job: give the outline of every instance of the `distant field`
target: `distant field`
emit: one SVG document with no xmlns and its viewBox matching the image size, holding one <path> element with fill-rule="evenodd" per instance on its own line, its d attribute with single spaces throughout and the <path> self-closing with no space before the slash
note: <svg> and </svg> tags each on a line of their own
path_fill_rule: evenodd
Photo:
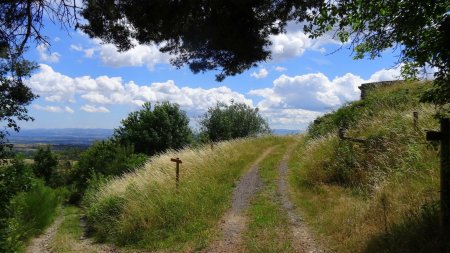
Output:
<svg viewBox="0 0 450 253">
<path fill-rule="evenodd" d="M 72 145 L 87 146 L 91 145 L 94 141 L 99 140 L 106 139 L 112 136 L 114 130 L 110 129 L 87 129 L 69 128 L 64 129 L 22 129 L 19 133 L 11 132 L 9 138 L 10 142 L 17 144 L 41 144 L 64 145 Z"/>
<path fill-rule="evenodd" d="M 18 152 L 29 153 L 35 151 L 40 146 L 50 145 L 53 151 L 56 151 L 70 149 L 86 150 L 93 142 L 106 139 L 112 136 L 114 130 L 110 129 L 83 129 L 69 128 L 67 129 L 23 129 L 18 133 L 10 133 L 9 140 L 13 145 L 13 150 Z"/>
</svg>

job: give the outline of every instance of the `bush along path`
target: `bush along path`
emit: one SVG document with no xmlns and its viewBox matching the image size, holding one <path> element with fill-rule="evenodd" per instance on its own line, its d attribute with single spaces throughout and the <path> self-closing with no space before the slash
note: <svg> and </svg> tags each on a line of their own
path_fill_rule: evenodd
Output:
<svg viewBox="0 0 450 253">
<path fill-rule="evenodd" d="M 264 152 L 253 164 L 248 171 L 237 184 L 237 186 L 234 191 L 230 210 L 225 214 L 221 221 L 220 227 L 221 239 L 216 241 L 208 248 L 203 252 L 242 252 L 242 233 L 245 229 L 248 223 L 248 218 L 245 214 L 250 204 L 252 198 L 262 185 L 261 179 L 259 175 L 259 163 L 267 157 L 275 147 L 271 147 Z"/>
</svg>

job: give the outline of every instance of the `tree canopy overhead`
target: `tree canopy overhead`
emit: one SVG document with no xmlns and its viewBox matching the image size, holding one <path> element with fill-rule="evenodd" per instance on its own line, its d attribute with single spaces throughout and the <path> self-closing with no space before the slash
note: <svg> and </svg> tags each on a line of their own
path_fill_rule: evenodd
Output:
<svg viewBox="0 0 450 253">
<path fill-rule="evenodd" d="M 176 66 L 180 67 L 186 63 L 194 73 L 217 69 L 221 71 L 216 77 L 220 82 L 227 76 L 239 74 L 261 61 L 267 60 L 270 56 L 270 52 L 268 48 L 270 44 L 269 35 L 274 35 L 283 32 L 287 21 L 292 20 L 294 15 L 298 19 L 304 17 L 306 10 L 319 1 L 307 0 L 221 0 L 215 1 L 195 0 L 173 1 L 162 0 L 150 1 L 122 1 L 99 0 L 95 1 L 87 1 L 82 13 L 83 17 L 88 20 L 88 24 L 82 26 L 83 30 L 92 37 L 97 37 L 108 43 L 113 43 L 121 50 L 131 49 L 134 40 L 141 44 L 156 43 L 162 43 L 162 51 L 177 55 L 171 62 Z"/>
<path fill-rule="evenodd" d="M 6 128 L 19 129 L 15 120 L 32 120 L 27 114 L 26 107 L 35 97 L 22 80 L 31 74 L 33 64 L 24 60 L 22 56 L 30 41 L 41 43 L 48 43 L 41 31 L 45 28 L 44 17 L 48 16 L 55 22 L 64 27 L 81 27 L 89 36 L 99 38 L 106 43 L 113 43 L 121 50 L 129 50 L 135 43 L 146 44 L 155 43 L 162 46 L 161 50 L 175 55 L 172 62 L 177 67 L 187 64 L 194 73 L 218 69 L 217 80 L 222 80 L 227 76 L 239 74 L 260 62 L 270 59 L 270 36 L 285 32 L 288 22 L 301 22 L 306 24 L 305 29 L 312 37 L 318 37 L 326 33 L 333 32 L 340 41 L 350 41 L 357 58 L 367 57 L 372 58 L 377 57 L 385 49 L 398 46 L 400 50 L 400 62 L 406 63 L 404 73 L 416 73 L 417 68 L 431 67 L 437 70 L 434 89 L 427 93 L 426 100 L 441 105 L 450 103 L 450 30 L 450 0 L 375 0 L 371 1 L 357 0 L 156 0 L 139 0 L 135 1 L 117 0 L 82 0 L 83 6 L 74 6 L 81 1 L 65 0 L 5 0 L 0 3 L 0 122 L 6 122 Z M 87 22 L 79 26 L 77 16 L 78 10 Z M 7 132 L 0 130 L 0 148 Z"/>
<path fill-rule="evenodd" d="M 403 73 L 408 77 L 415 77 L 422 70 L 435 70 L 435 88 L 426 95 L 425 100 L 440 105 L 446 104 L 450 102 L 450 1 L 446 0 L 411 0 L 407 1 L 395 0 L 375 0 L 371 1 L 351 0 L 338 0 L 334 1 L 324 1 L 319 8 L 313 9 L 304 31 L 310 33 L 312 37 L 317 38 L 330 31 L 342 42 L 349 41 L 357 59 L 368 57 L 373 59 L 381 55 L 384 50 L 390 48 L 398 48 L 399 56 L 399 63 L 403 63 Z"/>
<path fill-rule="evenodd" d="M 342 42 L 350 42 L 356 58 L 374 58 L 381 55 L 384 50 L 391 48 L 399 48 L 399 63 L 403 63 L 403 73 L 409 76 L 415 76 L 419 69 L 436 69 L 436 89 L 427 95 L 426 100 L 439 104 L 450 103 L 450 71 L 450 51 L 448 47 L 450 43 L 450 2 L 446 0 L 375 0 L 371 1 L 353 0 L 244 0 L 219 0 L 215 1 L 197 0 L 177 0 L 132 1 L 92 0 L 87 2 L 81 14 L 89 22 L 81 28 L 92 37 L 101 38 L 104 42 L 113 43 L 121 50 L 127 50 L 133 46 L 134 40 L 141 44 L 158 43 L 162 45 L 161 51 L 176 55 L 172 62 L 176 66 L 189 65 L 190 69 L 195 73 L 211 70 L 220 70 L 216 80 L 222 80 L 227 76 L 238 74 L 270 58 L 270 36 L 285 32 L 286 25 L 290 22 L 304 22 L 304 32 L 315 38 L 331 32 Z"/>
<path fill-rule="evenodd" d="M 2 125 L 0 129 L 0 160 L 4 155 L 4 148 L 7 138 L 8 133 L 6 129 L 11 129 L 18 132 L 20 128 L 17 121 L 28 121 L 34 119 L 28 115 L 27 107 L 36 97 L 29 87 L 25 85 L 24 80 L 29 77 L 37 65 L 23 58 L 23 55 L 30 41 L 34 41 L 40 43 L 48 44 L 46 38 L 42 35 L 41 31 L 44 27 L 43 17 L 47 15 L 64 26 L 74 25 L 76 20 L 76 13 L 73 1 L 65 0 L 61 1 L 23 0 L 16 1 L 10 0 L 6 0 L 0 2 L 0 121 Z"/>
</svg>

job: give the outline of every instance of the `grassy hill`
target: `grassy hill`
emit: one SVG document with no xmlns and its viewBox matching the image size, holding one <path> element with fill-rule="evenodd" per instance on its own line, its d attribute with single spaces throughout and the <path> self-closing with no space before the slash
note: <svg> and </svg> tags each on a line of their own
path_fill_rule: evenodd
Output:
<svg viewBox="0 0 450 253">
<path fill-rule="evenodd" d="M 429 83 L 398 83 L 371 91 L 365 99 L 348 104 L 336 111 L 320 118 L 311 125 L 307 134 L 297 149 L 297 154 L 291 161 L 291 176 L 292 196 L 319 238 L 330 248 L 338 252 L 438 252 L 438 221 L 439 173 L 438 146 L 425 140 L 424 129 L 438 129 L 438 122 L 434 117 L 434 106 L 420 103 L 419 97 Z M 366 139 L 362 143 L 339 139 L 337 133 L 340 126 L 347 127 L 346 136 Z M 413 111 L 419 112 L 418 130 L 413 127 Z"/>
<path fill-rule="evenodd" d="M 219 143 L 212 148 L 208 145 L 198 149 L 186 149 L 179 152 L 169 152 L 152 158 L 142 169 L 112 181 L 98 190 L 94 190 L 86 199 L 88 221 L 100 241 L 107 241 L 133 248 L 142 248 L 151 250 L 162 249 L 172 251 L 190 251 L 206 247 L 216 235 L 219 220 L 230 205 L 230 197 L 236 182 L 255 159 L 267 148 L 285 142 L 289 137 L 281 137 L 269 136 L 261 138 L 245 139 Z M 180 184 L 178 190 L 175 186 L 175 164 L 169 160 L 178 156 L 182 161 L 180 172 Z"/>
<path fill-rule="evenodd" d="M 347 104 L 335 112 L 323 116 L 313 123 L 306 134 L 287 137 L 272 136 L 219 143 L 212 148 L 208 146 L 163 154 L 152 158 L 144 167 L 89 191 L 85 200 L 88 223 L 95 237 L 102 242 L 111 242 L 127 248 L 140 248 L 149 250 L 178 251 L 189 252 L 205 249 L 217 236 L 219 220 L 230 206 L 231 195 L 237 181 L 245 172 L 256 158 L 269 147 L 275 147 L 273 154 L 262 162 L 261 171 L 265 186 L 253 201 L 248 213 L 250 224 L 244 237 L 247 252 L 290 252 L 290 244 L 271 242 L 285 240 L 287 219 L 281 208 L 276 186 L 277 172 L 273 168 L 277 166 L 288 144 L 297 143 L 293 155 L 289 161 L 289 194 L 297 209 L 323 246 L 337 252 L 432 252 L 437 250 L 438 194 L 439 178 L 438 147 L 425 140 L 424 129 L 437 129 L 438 123 L 434 116 L 434 106 L 419 103 L 419 97 L 428 84 L 418 83 L 398 83 L 371 91 L 363 100 Z M 174 164 L 169 159 L 178 156 L 182 161 L 180 186 L 175 188 Z M 337 132 L 341 126 L 346 128 L 346 136 L 365 140 L 360 142 L 339 139 Z M 419 112 L 418 130 L 413 125 L 413 111 Z"/>
</svg>

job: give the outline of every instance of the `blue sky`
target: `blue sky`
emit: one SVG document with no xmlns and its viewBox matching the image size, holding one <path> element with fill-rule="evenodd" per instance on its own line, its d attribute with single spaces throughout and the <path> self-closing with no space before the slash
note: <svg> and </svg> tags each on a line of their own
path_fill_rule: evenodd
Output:
<svg viewBox="0 0 450 253">
<path fill-rule="evenodd" d="M 348 102 L 359 99 L 359 91 L 357 87 L 363 82 L 399 79 L 399 67 L 395 68 L 396 52 L 386 51 L 381 58 L 373 60 L 353 60 L 348 45 L 342 45 L 328 37 L 312 40 L 301 32 L 298 25 L 290 25 L 286 34 L 271 37 L 273 59 L 243 73 L 220 82 L 215 81 L 215 72 L 193 75 L 187 67 L 177 69 L 169 64 L 170 55 L 159 53 L 157 45 L 139 45 L 127 52 L 119 53 L 113 45 L 90 39 L 79 31 L 61 29 L 48 21 L 44 33 L 52 46 L 48 47 L 31 43 L 26 56 L 41 65 L 27 82 L 34 92 L 40 96 L 29 107 L 29 114 L 34 117 L 36 121 L 20 123 L 23 128 L 116 128 L 131 111 L 138 110 L 144 101 L 154 103 L 164 101 L 178 103 L 191 119 L 193 127 L 198 118 L 219 101 L 229 103 L 231 99 L 259 108 L 261 113 L 269 122 L 271 128 L 304 129 L 315 118 Z M 331 54 L 330 53 L 342 46 L 341 50 Z"/>
</svg>

